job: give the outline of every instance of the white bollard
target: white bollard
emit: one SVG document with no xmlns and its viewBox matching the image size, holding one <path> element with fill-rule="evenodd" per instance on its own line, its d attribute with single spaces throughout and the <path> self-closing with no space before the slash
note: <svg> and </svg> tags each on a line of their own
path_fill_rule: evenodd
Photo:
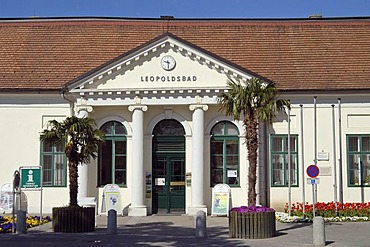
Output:
<svg viewBox="0 0 370 247">
<path fill-rule="evenodd" d="M 207 236 L 206 231 L 206 213 L 203 211 L 198 211 L 196 214 L 195 232 L 195 236 L 198 237 L 205 237 Z"/>
<path fill-rule="evenodd" d="M 323 217 L 319 216 L 313 218 L 313 245 L 316 246 L 325 246 L 326 241 L 325 238 L 325 228 L 324 221 Z"/>
<path fill-rule="evenodd" d="M 108 234 L 112 235 L 117 234 L 117 214 L 116 210 L 112 209 L 111 208 L 108 212 L 107 223 L 107 234 Z"/>
</svg>

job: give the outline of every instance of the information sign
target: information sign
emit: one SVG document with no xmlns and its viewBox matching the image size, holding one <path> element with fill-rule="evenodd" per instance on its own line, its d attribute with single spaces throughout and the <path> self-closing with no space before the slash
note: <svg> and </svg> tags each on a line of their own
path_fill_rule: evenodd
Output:
<svg viewBox="0 0 370 247">
<path fill-rule="evenodd" d="M 315 185 L 316 184 L 320 184 L 320 179 L 318 178 L 307 178 L 307 184 Z"/>
<path fill-rule="evenodd" d="M 121 200 L 119 186 L 115 184 L 108 184 L 104 186 L 103 192 L 105 195 L 105 204 L 107 212 L 112 209 L 116 211 L 118 213 L 117 214 L 122 212 L 121 204 Z"/>
<path fill-rule="evenodd" d="M 226 184 L 218 184 L 214 186 L 212 196 L 212 215 L 228 215 L 229 211 L 230 190 L 230 187 Z"/>
<path fill-rule="evenodd" d="M 23 190 L 40 190 L 42 186 L 41 175 L 41 167 L 39 166 L 30 166 L 28 167 L 20 167 L 20 188 Z"/>
</svg>

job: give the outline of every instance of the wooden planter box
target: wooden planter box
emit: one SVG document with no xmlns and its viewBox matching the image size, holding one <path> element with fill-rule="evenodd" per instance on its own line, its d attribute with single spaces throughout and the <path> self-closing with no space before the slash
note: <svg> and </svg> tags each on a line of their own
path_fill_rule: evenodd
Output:
<svg viewBox="0 0 370 247">
<path fill-rule="evenodd" d="M 269 238 L 276 236 L 276 229 L 275 212 L 260 212 L 248 213 L 230 212 L 229 221 L 229 237 L 234 238 L 254 239 Z"/>
<path fill-rule="evenodd" d="M 95 210 L 93 207 L 79 208 L 59 207 L 52 209 L 52 223 L 53 231 L 56 232 L 74 233 L 79 232 L 91 232 L 95 230 Z"/>
</svg>

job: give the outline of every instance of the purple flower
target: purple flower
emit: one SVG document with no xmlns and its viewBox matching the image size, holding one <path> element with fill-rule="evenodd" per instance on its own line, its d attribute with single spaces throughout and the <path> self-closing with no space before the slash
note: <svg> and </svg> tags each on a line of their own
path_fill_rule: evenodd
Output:
<svg viewBox="0 0 370 247">
<path fill-rule="evenodd" d="M 260 212 L 272 212 L 276 211 L 272 208 L 271 208 L 264 206 L 242 206 L 240 207 L 235 207 L 231 209 L 231 212 L 247 213 Z"/>
</svg>

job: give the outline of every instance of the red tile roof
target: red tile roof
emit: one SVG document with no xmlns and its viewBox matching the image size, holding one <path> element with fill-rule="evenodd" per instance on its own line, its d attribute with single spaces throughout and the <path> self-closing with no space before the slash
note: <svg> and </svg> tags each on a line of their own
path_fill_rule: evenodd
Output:
<svg viewBox="0 0 370 247">
<path fill-rule="evenodd" d="M 355 89 L 370 89 L 370 18 L 294 19 L 279 20 L 269 19 L 264 20 L 208 19 L 174 19 L 170 20 L 156 19 L 70 18 L 49 19 L 0 19 L 0 91 L 13 90 L 58 90 L 76 78 L 113 59 L 167 32 L 176 36 L 229 61 L 277 83 L 278 88 L 282 90 L 332 90 Z"/>
</svg>

